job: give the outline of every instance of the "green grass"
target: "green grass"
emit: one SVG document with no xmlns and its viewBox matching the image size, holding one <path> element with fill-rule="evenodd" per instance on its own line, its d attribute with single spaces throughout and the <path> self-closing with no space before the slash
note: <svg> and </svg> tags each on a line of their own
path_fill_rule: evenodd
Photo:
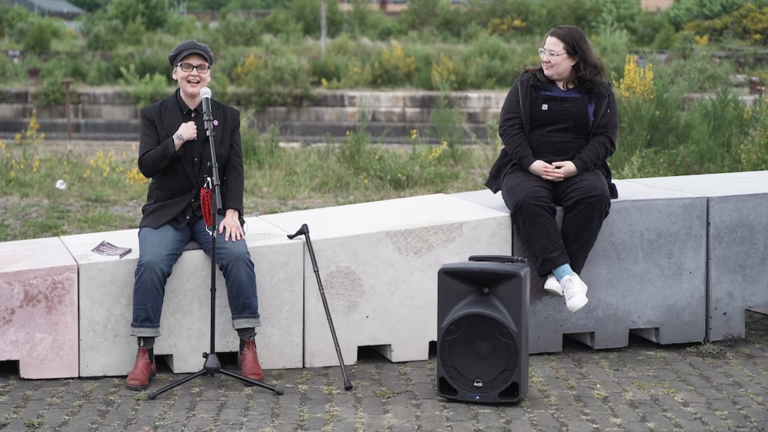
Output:
<svg viewBox="0 0 768 432">
<path fill-rule="evenodd" d="M 293 148 L 282 146 L 276 130 L 265 133 L 243 129 L 242 136 L 245 170 L 244 217 L 437 193 L 450 193 L 485 189 L 483 184 L 501 145 L 498 138 L 470 146 L 458 145 L 448 133 L 440 146 L 425 145 L 416 130 L 402 140 L 410 145 L 381 145 L 360 125 L 339 142 Z M 147 180 L 137 172 L 137 149 L 126 144 L 106 143 L 100 146 L 84 144 L 78 148 L 63 150 L 58 145 L 46 145 L 34 119 L 17 140 L 0 143 L 0 241 L 7 241 L 136 228 L 141 218 L 141 207 L 146 200 Z M 748 108 L 732 95 L 722 91 L 716 98 L 696 103 L 682 111 L 679 99 L 662 97 L 670 86 L 662 80 L 657 84 L 655 98 L 619 101 L 620 124 L 617 151 L 609 161 L 615 178 L 637 178 L 768 169 L 768 98 Z M 54 187 L 59 179 L 68 185 L 64 190 Z M 496 124 L 488 124 L 489 135 L 495 136 Z"/>
</svg>

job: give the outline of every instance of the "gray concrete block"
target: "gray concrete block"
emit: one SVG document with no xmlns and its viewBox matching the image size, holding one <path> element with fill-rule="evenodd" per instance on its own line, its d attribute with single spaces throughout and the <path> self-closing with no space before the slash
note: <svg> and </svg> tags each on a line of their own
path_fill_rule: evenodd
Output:
<svg viewBox="0 0 768 432">
<path fill-rule="evenodd" d="M 466 260 L 471 255 L 487 254 L 491 255 L 508 254 L 511 248 L 511 228 L 506 214 L 448 196 L 439 194 L 261 216 L 266 221 L 286 231 L 295 232 L 304 223 L 308 224 L 319 272 L 345 363 L 352 364 L 357 361 L 357 348 L 361 346 L 375 346 L 389 359 L 396 362 L 428 359 L 429 342 L 437 340 L 437 272 L 442 264 Z M 305 333 L 305 367 L 336 365 L 338 361 L 311 261 L 307 256 L 304 269 Z"/>
<path fill-rule="evenodd" d="M 635 183 L 685 192 L 708 197 L 709 226 L 708 231 L 708 308 L 707 339 L 712 341 L 745 336 L 745 309 L 752 307 L 768 307 L 768 279 L 765 275 L 768 261 L 768 177 L 768 171 L 748 172 L 630 180 Z"/>
<path fill-rule="evenodd" d="M 573 315 L 567 311 L 563 298 L 545 294 L 542 280 L 532 273 L 529 316 L 529 349 L 531 353 L 562 351 L 562 336 L 567 334 L 595 348 L 614 348 L 627 346 L 630 331 L 661 344 L 701 341 L 705 338 L 705 321 L 706 198 L 686 193 L 621 181 L 616 181 L 621 199 L 612 201 L 611 213 L 605 223 L 581 276 L 589 288 L 589 304 Z M 500 193 L 495 195 L 488 190 L 453 195 L 462 199 L 509 213 Z M 526 256 L 516 240 L 513 247 L 514 255 Z M 562 219 L 562 209 L 558 210 L 558 220 Z"/>
<path fill-rule="evenodd" d="M 62 241 L 77 261 L 79 270 L 80 340 L 80 376 L 126 375 L 132 367 L 136 350 L 136 341 L 130 335 L 134 273 L 139 255 L 137 229 L 61 237 Z M 294 368 L 302 366 L 303 315 L 303 249 L 301 243 L 287 241 L 286 233 L 257 218 L 247 218 L 246 239 L 255 267 L 262 324 L 256 337 L 261 365 L 266 368 Z M 161 326 L 161 336 L 155 345 L 155 354 L 165 357 L 174 373 L 195 372 L 203 366 L 202 352 L 210 352 L 210 260 L 201 249 L 183 252 L 167 283 Z M 237 335 L 232 326 L 224 279 L 218 267 L 216 273 L 216 352 L 236 352 L 238 345 Z M 123 259 L 106 261 L 92 260 L 90 250 L 102 240 L 134 250 Z"/>
</svg>

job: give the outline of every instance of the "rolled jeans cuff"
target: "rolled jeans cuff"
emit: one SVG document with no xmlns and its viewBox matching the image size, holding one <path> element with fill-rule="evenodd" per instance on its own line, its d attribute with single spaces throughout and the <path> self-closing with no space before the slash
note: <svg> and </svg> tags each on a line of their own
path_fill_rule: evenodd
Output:
<svg viewBox="0 0 768 432">
<path fill-rule="evenodd" d="M 160 337 L 160 327 L 131 327 L 131 336 L 140 337 Z"/>
<path fill-rule="evenodd" d="M 254 318 L 250 318 L 234 319 L 232 322 L 233 329 L 252 328 L 261 327 L 261 322 L 260 317 L 256 317 Z"/>
</svg>

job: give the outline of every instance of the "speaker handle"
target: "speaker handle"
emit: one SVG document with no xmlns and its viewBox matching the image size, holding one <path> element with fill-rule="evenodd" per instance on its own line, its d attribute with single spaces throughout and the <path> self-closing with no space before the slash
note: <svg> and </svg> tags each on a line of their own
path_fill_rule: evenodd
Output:
<svg viewBox="0 0 768 432">
<path fill-rule="evenodd" d="M 512 263 L 523 263 L 527 264 L 527 259 L 525 258 L 515 256 L 495 255 L 473 255 L 468 258 L 469 261 L 484 262 Z"/>
</svg>

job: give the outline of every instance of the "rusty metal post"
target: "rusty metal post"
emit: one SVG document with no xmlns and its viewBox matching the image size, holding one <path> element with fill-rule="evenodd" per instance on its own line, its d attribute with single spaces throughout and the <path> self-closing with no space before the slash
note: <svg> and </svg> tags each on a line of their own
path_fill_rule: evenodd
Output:
<svg viewBox="0 0 768 432">
<path fill-rule="evenodd" d="M 71 119 L 71 115 L 70 92 L 70 85 L 75 81 L 72 79 L 64 79 L 61 83 L 65 85 L 66 91 L 66 108 L 67 124 L 67 128 L 68 140 L 70 141 L 72 140 Z"/>
</svg>

